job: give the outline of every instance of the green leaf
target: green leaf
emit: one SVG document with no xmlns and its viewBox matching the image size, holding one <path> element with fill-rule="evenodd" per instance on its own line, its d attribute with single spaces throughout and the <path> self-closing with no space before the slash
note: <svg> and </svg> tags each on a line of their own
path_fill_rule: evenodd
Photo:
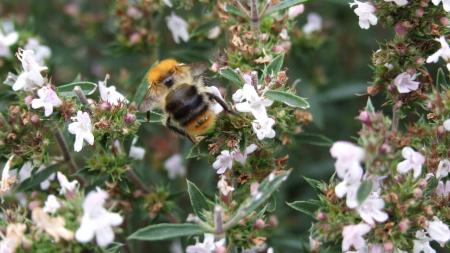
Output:
<svg viewBox="0 0 450 253">
<path fill-rule="evenodd" d="M 181 224 L 171 224 L 164 223 L 160 224 L 152 225 L 140 229 L 135 232 L 128 237 L 128 240 L 156 241 L 171 239 L 186 236 L 190 236 L 202 234 L 206 232 L 202 227 L 196 224 L 187 223 Z"/>
<path fill-rule="evenodd" d="M 323 183 L 321 181 L 314 179 L 306 177 L 303 177 L 308 184 L 312 187 L 317 190 L 320 190 L 322 187 Z"/>
<path fill-rule="evenodd" d="M 264 15 L 270 15 L 274 13 L 288 8 L 293 6 L 309 1 L 307 0 L 286 0 L 282 1 L 279 1 L 281 2 L 269 8 Z"/>
<path fill-rule="evenodd" d="M 142 102 L 147 92 L 148 88 L 148 82 L 146 77 L 147 75 L 146 73 L 145 76 L 142 80 L 136 91 L 134 98 L 135 103 L 138 105 Z"/>
<path fill-rule="evenodd" d="M 298 211 L 306 214 L 312 216 L 310 217 L 315 217 L 315 213 L 316 211 L 320 206 L 320 202 L 316 200 L 310 200 L 306 201 L 295 201 L 291 203 L 285 203 L 289 206 L 294 209 Z"/>
<path fill-rule="evenodd" d="M 326 147 L 331 147 L 334 142 L 329 138 L 326 136 L 321 134 L 309 133 L 302 133 L 298 135 L 297 141 L 301 143 L 304 143 L 317 146 Z"/>
<path fill-rule="evenodd" d="M 203 35 L 207 35 L 209 31 L 213 28 L 218 25 L 218 22 L 216 21 L 212 21 L 205 23 L 198 26 L 190 33 L 190 38 L 193 38 L 197 36 Z"/>
<path fill-rule="evenodd" d="M 370 96 L 367 101 L 365 109 L 366 111 L 371 113 L 375 113 L 375 109 L 370 98 Z"/>
<path fill-rule="evenodd" d="M 77 86 L 79 86 L 84 93 L 86 95 L 90 95 L 94 93 L 97 87 L 97 84 L 92 82 L 84 81 L 77 81 L 70 83 L 66 84 L 56 87 L 57 94 L 63 97 L 75 97 L 76 95 L 74 91 L 72 90 Z"/>
<path fill-rule="evenodd" d="M 56 172 L 58 167 L 63 163 L 58 163 L 49 166 L 41 171 L 37 173 L 36 173 L 29 178 L 25 180 L 17 187 L 16 191 L 19 192 L 24 192 L 29 190 L 40 184 L 42 182 L 46 180 L 51 174 Z"/>
<path fill-rule="evenodd" d="M 266 74 L 272 75 L 276 75 L 281 69 L 283 65 L 284 61 L 284 54 L 280 54 L 273 58 L 272 60 L 267 66 L 266 70 Z"/>
<path fill-rule="evenodd" d="M 309 103 L 303 98 L 289 92 L 274 90 L 269 90 L 264 93 L 265 97 L 274 101 L 282 102 L 289 106 L 304 109 L 309 108 Z"/>
<path fill-rule="evenodd" d="M 357 200 L 359 204 L 362 204 L 367 198 L 370 194 L 372 190 L 373 185 L 372 181 L 368 180 L 366 180 L 362 182 L 358 189 L 357 194 Z"/>
<path fill-rule="evenodd" d="M 262 181 L 258 187 L 258 192 L 257 196 L 251 196 L 241 203 L 241 204 L 232 217 L 224 226 L 225 229 L 229 229 L 240 222 L 244 218 L 248 216 L 268 200 L 275 191 L 281 187 L 282 183 L 286 180 L 290 173 L 290 171 L 281 171 L 276 175 L 272 173 Z"/>
<path fill-rule="evenodd" d="M 427 185 L 424 191 L 424 196 L 428 196 L 432 194 L 435 190 L 438 185 L 439 182 L 437 178 L 436 177 L 432 177 L 427 181 Z"/>
<path fill-rule="evenodd" d="M 241 76 L 237 72 L 232 69 L 228 67 L 226 67 L 219 70 L 219 74 L 226 79 L 230 81 L 235 84 L 238 84 L 240 88 L 241 87 L 242 87 L 244 83 L 244 81 Z"/>
<path fill-rule="evenodd" d="M 448 86 L 448 84 L 446 76 L 444 70 L 441 68 L 439 68 L 437 72 L 436 82 L 436 86 L 442 85 L 443 86 Z"/>
<path fill-rule="evenodd" d="M 194 213 L 200 218 L 204 220 L 206 219 L 204 212 L 209 210 L 211 209 L 213 205 L 211 201 L 209 201 L 194 183 L 186 179 L 187 183 L 188 192 L 190 200 Z"/>
<path fill-rule="evenodd" d="M 247 16 L 239 9 L 235 6 L 231 4 L 227 3 L 225 6 L 225 11 L 231 14 L 242 17 L 246 18 Z"/>
</svg>

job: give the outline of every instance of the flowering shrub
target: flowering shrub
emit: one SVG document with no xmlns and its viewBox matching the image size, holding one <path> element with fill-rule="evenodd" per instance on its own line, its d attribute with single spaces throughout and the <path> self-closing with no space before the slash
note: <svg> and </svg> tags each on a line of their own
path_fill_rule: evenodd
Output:
<svg viewBox="0 0 450 253">
<path fill-rule="evenodd" d="M 450 92 L 445 68 L 438 67 L 444 61 L 449 71 L 450 48 L 447 43 L 447 3 L 438 1 L 376 0 L 367 2 L 355 1 L 346 7 L 357 15 L 359 28 L 367 29 L 380 24 L 394 29 L 395 37 L 382 43 L 372 58 L 373 79 L 366 93 L 372 97 L 356 117 L 362 126 L 355 141 L 332 141 L 307 124 L 313 121 L 311 110 L 320 122 L 320 106 L 314 95 L 314 89 L 293 78 L 299 70 L 287 63 L 302 50 L 328 50 L 330 22 L 315 12 L 302 15 L 309 7 L 305 0 L 265 1 L 184 1 L 174 0 L 152 1 L 118 1 L 108 5 L 108 11 L 91 11 L 85 1 L 54 5 L 65 29 L 57 30 L 51 24 L 47 27 L 61 38 L 65 47 L 72 47 L 74 62 L 81 61 L 91 67 L 69 67 L 67 56 L 57 56 L 62 51 L 45 45 L 23 21 L 27 19 L 19 11 L 13 18 L 0 20 L 0 75 L 4 76 L 0 114 L 0 157 L 4 162 L 0 184 L 2 204 L 0 228 L 0 252 L 138 252 L 152 250 L 159 252 L 282 252 L 283 245 L 278 224 L 288 221 L 283 214 L 290 207 L 314 218 L 310 231 L 309 246 L 297 235 L 289 244 L 305 252 L 434 252 L 438 248 L 444 249 L 450 240 L 449 173 Z M 217 119 L 212 130 L 200 136 L 184 137 L 170 132 L 166 110 L 139 111 L 150 90 L 151 69 L 165 58 L 176 58 L 179 62 L 199 64 L 203 83 L 199 88 L 221 99 L 207 104 Z M 329 180 L 305 179 L 317 192 L 317 197 L 293 202 L 276 194 L 295 171 L 304 165 L 293 162 L 309 153 L 289 153 L 299 140 L 307 142 L 309 137 L 314 145 L 327 147 L 334 161 L 335 175 Z M 108 63 L 100 63 L 94 55 L 99 52 L 82 46 L 78 37 L 100 41 L 110 63 L 118 58 L 122 68 L 107 73 Z M 325 77 L 320 68 L 313 71 L 320 87 Z M 290 181 L 298 192 L 299 178 L 291 176 Z M 4 3 L 0 7 L 14 9 L 14 3 Z M 299 17 L 304 26 L 298 28 Z"/>
</svg>

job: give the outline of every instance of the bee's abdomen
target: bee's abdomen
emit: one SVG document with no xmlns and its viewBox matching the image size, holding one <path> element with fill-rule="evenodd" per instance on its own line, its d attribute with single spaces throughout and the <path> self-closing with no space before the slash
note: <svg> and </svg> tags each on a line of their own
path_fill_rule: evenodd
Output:
<svg viewBox="0 0 450 253">
<path fill-rule="evenodd" d="M 166 110 L 173 118 L 177 122 L 182 126 L 185 126 L 196 120 L 197 118 L 208 110 L 208 104 L 204 100 L 203 96 L 199 94 L 197 89 L 194 85 L 181 85 L 173 90 L 167 95 L 166 100 Z"/>
</svg>

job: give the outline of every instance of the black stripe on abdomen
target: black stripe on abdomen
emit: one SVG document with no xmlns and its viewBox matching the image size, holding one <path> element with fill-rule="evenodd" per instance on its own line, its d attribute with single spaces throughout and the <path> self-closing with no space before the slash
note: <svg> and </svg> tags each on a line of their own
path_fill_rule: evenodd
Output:
<svg viewBox="0 0 450 253">
<path fill-rule="evenodd" d="M 202 95 L 198 94 L 196 87 L 191 85 L 181 85 L 181 86 L 170 92 L 166 98 L 166 111 L 173 116 L 173 119 L 181 125 L 184 126 L 188 124 L 194 120 L 208 109 L 208 104 L 206 104 Z"/>
</svg>

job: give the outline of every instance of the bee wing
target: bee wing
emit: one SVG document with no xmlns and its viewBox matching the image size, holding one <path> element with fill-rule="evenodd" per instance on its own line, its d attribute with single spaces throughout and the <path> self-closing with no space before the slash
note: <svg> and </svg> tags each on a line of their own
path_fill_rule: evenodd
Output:
<svg viewBox="0 0 450 253">
<path fill-rule="evenodd" d="M 159 101 L 155 96 L 151 94 L 149 90 L 148 90 L 144 98 L 138 107 L 138 110 L 142 112 L 146 112 L 151 110 L 158 106 L 159 102 Z"/>
<path fill-rule="evenodd" d="M 194 79 L 196 79 L 200 77 L 208 68 L 208 64 L 203 62 L 198 62 L 196 63 L 192 63 L 188 65 L 190 69 L 192 75 Z"/>
</svg>

